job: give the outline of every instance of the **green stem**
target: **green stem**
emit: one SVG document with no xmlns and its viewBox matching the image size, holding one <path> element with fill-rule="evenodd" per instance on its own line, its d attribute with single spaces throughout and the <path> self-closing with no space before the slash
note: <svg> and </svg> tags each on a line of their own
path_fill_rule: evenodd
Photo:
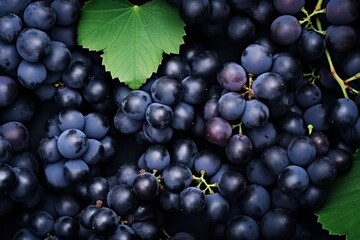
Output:
<svg viewBox="0 0 360 240">
<path fill-rule="evenodd" d="M 358 72 L 358 73 L 351 77 L 343 81 L 346 83 L 348 83 L 352 81 L 359 80 L 360 80 L 360 72 Z"/>
<path fill-rule="evenodd" d="M 309 134 L 310 135 L 311 135 L 313 131 L 313 127 L 314 128 L 312 124 L 308 124 L 307 126 Z"/>
<path fill-rule="evenodd" d="M 315 11 L 317 11 L 321 9 L 323 2 L 323 0 L 318 0 L 318 1 L 315 7 Z"/>
<path fill-rule="evenodd" d="M 197 177 L 193 175 L 193 180 L 197 181 L 198 183 L 196 187 L 200 189 L 201 189 L 205 195 L 208 190 L 209 194 L 214 194 L 214 190 L 213 192 L 212 188 L 217 187 L 217 183 L 209 184 L 207 182 L 205 178 L 204 178 L 206 174 L 205 170 L 201 170 L 200 172 L 201 176 L 199 177 Z M 205 189 L 202 190 L 201 187 L 203 185 L 205 185 Z"/>
</svg>

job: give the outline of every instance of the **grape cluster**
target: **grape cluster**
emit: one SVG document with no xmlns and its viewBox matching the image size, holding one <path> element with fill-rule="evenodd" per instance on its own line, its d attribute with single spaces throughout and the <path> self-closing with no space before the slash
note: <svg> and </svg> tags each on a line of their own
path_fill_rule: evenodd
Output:
<svg viewBox="0 0 360 240">
<path fill-rule="evenodd" d="M 157 71 L 138 89 L 132 89 L 118 81 L 113 81 L 101 62 L 101 52 L 93 52 L 76 45 L 76 30 L 83 2 L 75 0 L 2 0 L 0 4 L 0 225 L 11 226 L 10 239 L 125 239 L 164 240 L 227 239 L 327 239 L 328 233 L 314 226 L 313 211 L 321 208 L 326 203 L 327 189 L 337 176 L 345 174 L 351 167 L 353 154 L 360 144 L 360 86 L 358 82 L 360 78 L 360 2 L 351 0 L 306 1 L 302 0 L 167 0 L 175 7 L 186 24 L 185 44 L 180 47 L 179 54 L 165 54 Z"/>
</svg>

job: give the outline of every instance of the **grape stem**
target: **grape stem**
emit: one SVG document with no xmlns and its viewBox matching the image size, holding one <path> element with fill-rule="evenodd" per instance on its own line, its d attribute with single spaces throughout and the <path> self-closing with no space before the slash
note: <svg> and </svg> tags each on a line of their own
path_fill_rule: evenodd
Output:
<svg viewBox="0 0 360 240">
<path fill-rule="evenodd" d="M 214 190 L 213 192 L 212 188 L 217 187 L 217 183 L 209 184 L 207 182 L 205 178 L 206 172 L 205 170 L 201 170 L 200 173 L 201 174 L 200 177 L 197 177 L 193 175 L 193 180 L 197 181 L 198 183 L 196 187 L 200 189 L 205 194 L 206 194 L 208 190 L 209 194 L 214 194 Z M 202 190 L 201 187 L 203 185 L 205 185 L 205 189 Z"/>
<path fill-rule="evenodd" d="M 243 135 L 242 128 L 242 122 L 241 122 L 237 124 L 233 124 L 232 127 L 234 129 L 238 127 L 239 129 L 238 133 L 239 135 Z"/>
<path fill-rule="evenodd" d="M 328 47 L 326 45 L 325 49 L 325 53 L 327 61 L 329 65 L 330 71 L 331 76 L 334 78 L 340 87 L 345 98 L 349 98 L 347 91 L 358 94 L 360 92 L 348 85 L 349 82 L 360 79 L 360 73 L 358 73 L 351 77 L 347 79 L 343 80 L 338 74 L 334 66 Z M 315 19 L 316 22 L 317 30 L 321 32 L 324 32 L 322 26 L 322 24 L 319 17 L 317 15 Z M 318 12 L 321 11 L 323 0 L 318 0 L 318 1 L 315 7 L 314 12 Z"/>
<path fill-rule="evenodd" d="M 308 124 L 307 126 L 309 134 L 310 135 L 311 135 L 313 131 L 313 127 L 314 128 L 312 124 Z"/>
</svg>

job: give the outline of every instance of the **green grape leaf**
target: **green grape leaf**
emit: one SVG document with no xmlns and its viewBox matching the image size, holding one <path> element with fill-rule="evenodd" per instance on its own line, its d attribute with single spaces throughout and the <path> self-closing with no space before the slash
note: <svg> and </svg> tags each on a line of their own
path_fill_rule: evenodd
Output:
<svg viewBox="0 0 360 240">
<path fill-rule="evenodd" d="M 360 233 L 360 160 L 360 151 L 359 149 L 353 157 L 353 165 L 350 171 L 337 178 L 334 183 L 329 186 L 328 191 L 328 199 L 324 207 L 314 213 L 318 216 L 318 222 L 322 223 L 323 228 L 328 230 L 330 234 L 337 235 L 342 235 L 346 234 L 346 239 L 351 240 L 359 239 Z"/>
<path fill-rule="evenodd" d="M 185 35 L 184 24 L 175 8 L 171 6 L 164 0 L 154 0 L 140 6 L 134 5 L 125 0 L 92 0 L 85 4 L 81 11 L 81 16 L 77 31 L 78 33 L 78 43 L 87 49 L 98 51 L 103 51 L 102 57 L 106 70 L 111 72 L 112 78 L 117 78 L 135 90 L 140 87 L 152 73 L 156 71 L 161 62 L 163 53 L 178 53 L 180 45 L 184 43 L 183 36 Z"/>
</svg>

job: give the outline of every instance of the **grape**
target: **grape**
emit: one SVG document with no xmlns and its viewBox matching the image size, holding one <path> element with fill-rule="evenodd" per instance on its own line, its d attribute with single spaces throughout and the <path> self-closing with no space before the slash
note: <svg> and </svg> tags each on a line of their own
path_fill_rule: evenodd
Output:
<svg viewBox="0 0 360 240">
<path fill-rule="evenodd" d="M 89 205 L 85 207 L 84 207 L 80 213 L 79 214 L 79 222 L 81 226 L 82 227 L 86 229 L 90 229 L 91 227 L 91 221 L 90 221 L 92 216 L 99 208 L 94 205 Z"/>
<path fill-rule="evenodd" d="M 209 98 L 205 103 L 203 107 L 203 116 L 205 120 L 208 120 L 215 117 L 219 117 L 218 104 L 218 98 L 212 97 L 214 98 Z"/>
<path fill-rule="evenodd" d="M 273 145 L 275 146 L 270 146 L 264 149 L 261 156 L 261 161 L 264 165 L 269 171 L 272 174 L 276 176 L 286 167 L 291 164 L 286 149 L 282 147 Z"/>
<path fill-rule="evenodd" d="M 277 135 L 277 131 L 274 126 L 271 122 L 269 122 L 262 127 L 251 129 L 246 129 L 246 134 L 252 142 L 253 148 L 256 151 L 260 151 L 266 147 L 272 145 L 276 140 Z"/>
<path fill-rule="evenodd" d="M 87 188 L 87 193 L 91 200 L 95 201 L 99 200 L 106 201 L 106 198 L 109 191 L 109 184 L 107 180 L 105 178 L 101 177 L 94 177 L 96 178 L 92 178 L 88 183 Z"/>
<path fill-rule="evenodd" d="M 126 225 L 120 224 L 119 224 L 114 233 L 106 239 L 111 240 L 125 239 L 128 240 L 136 240 L 136 238 L 137 238 L 135 233 L 132 229 L 132 228 Z"/>
<path fill-rule="evenodd" d="M 10 13 L 10 12 L 20 16 L 24 13 L 23 12 L 27 6 L 27 5 L 31 3 L 31 0 L 2 0 L 0 3 L 0 14 L 5 13 Z"/>
<path fill-rule="evenodd" d="M 242 116 L 245 110 L 246 106 L 246 102 L 242 95 L 234 92 L 230 92 L 221 96 L 219 100 L 218 101 L 217 110 L 225 120 L 239 120 Z"/>
<path fill-rule="evenodd" d="M 32 213 L 29 218 L 28 226 L 31 232 L 37 236 L 42 237 L 44 237 L 52 231 L 54 224 L 54 220 L 52 216 L 48 213 L 45 211 L 37 211 L 33 213 Z"/>
<path fill-rule="evenodd" d="M 220 194 L 227 199 L 232 200 L 239 198 L 242 195 L 246 188 L 246 181 L 244 177 L 239 173 L 234 171 L 229 171 L 224 173 L 223 173 L 220 177 L 217 184 L 218 188 Z"/>
<path fill-rule="evenodd" d="M 307 125 L 311 124 L 313 126 L 313 130 L 317 130 L 320 131 L 327 130 L 331 127 L 330 124 L 328 117 L 328 106 L 325 105 L 320 103 L 321 104 L 317 104 L 310 107 L 304 112 L 303 117 Z"/>
<path fill-rule="evenodd" d="M 152 84 L 151 89 L 151 95 L 154 102 L 156 102 L 164 104 L 170 106 L 172 106 L 180 101 L 183 95 L 184 91 L 181 82 L 173 78 L 170 78 L 166 76 L 164 76 L 159 78 Z"/>
<path fill-rule="evenodd" d="M 342 52 L 350 50 L 354 45 L 356 40 L 356 33 L 354 29 L 350 26 L 346 25 L 330 25 L 327 29 L 325 37 L 327 47 L 334 50 Z"/>
<path fill-rule="evenodd" d="M 72 88 L 76 89 L 83 88 L 88 82 L 90 73 L 90 69 L 86 64 L 85 62 L 79 61 L 71 61 L 70 63 L 65 69 L 62 74 L 62 79 L 66 86 Z"/>
<path fill-rule="evenodd" d="M 228 2 L 223 0 L 211 0 L 213 1 L 209 1 L 210 7 L 210 11 L 208 15 L 207 20 L 208 22 L 214 24 L 223 22 L 227 20 L 230 14 L 231 8 Z"/>
<path fill-rule="evenodd" d="M 195 142 L 192 140 L 188 138 L 184 139 L 180 138 L 176 140 L 172 146 L 173 147 L 173 151 L 171 155 L 171 161 L 175 163 L 180 163 L 186 166 L 190 169 L 192 169 L 194 164 L 194 158 L 197 154 L 198 152 L 198 148 Z"/>
<path fill-rule="evenodd" d="M 172 121 L 173 116 L 173 112 L 171 108 L 168 106 L 163 104 L 157 103 L 152 103 L 147 107 L 145 115 L 146 119 L 146 120 L 151 126 L 155 128 L 162 129 L 168 127 Z"/>
<path fill-rule="evenodd" d="M 43 102 L 46 101 L 53 99 L 57 91 L 57 89 L 54 85 L 46 83 L 46 78 L 45 81 L 37 86 L 34 90 L 34 95 L 35 93 L 36 98 Z"/>
<path fill-rule="evenodd" d="M 237 215 L 230 219 L 228 222 L 226 230 L 226 239 L 230 240 L 247 239 L 259 239 L 260 237 L 260 231 L 258 225 L 253 218 L 250 217 L 245 215 Z"/>
<path fill-rule="evenodd" d="M 351 77 L 357 73 L 360 72 L 360 51 L 358 50 L 354 50 L 345 55 L 343 62 L 342 67 L 345 73 L 345 77 Z"/>
<path fill-rule="evenodd" d="M 4 107 L 9 105 L 13 102 L 15 101 L 18 96 L 18 86 L 14 79 L 7 76 L 0 76 L 0 107 Z"/>
<path fill-rule="evenodd" d="M 79 224 L 74 218 L 66 216 L 62 216 L 55 221 L 54 225 L 54 229 L 53 229 L 57 237 L 67 239 L 76 238 L 78 234 L 79 230 Z"/>
<path fill-rule="evenodd" d="M 316 104 L 320 103 L 320 102 L 322 98 L 322 94 L 320 89 L 317 85 L 309 83 L 301 85 L 297 88 L 295 94 L 295 98 L 296 104 L 300 107 L 304 109 L 306 109 Z"/>
<path fill-rule="evenodd" d="M 318 155 L 322 155 L 326 154 L 329 150 L 330 148 L 330 144 L 329 139 L 327 136 L 327 135 L 320 131 L 313 131 L 310 135 L 310 137 L 312 141 L 316 148 L 317 153 Z"/>
<path fill-rule="evenodd" d="M 234 10 L 242 12 L 242 11 L 247 10 L 248 10 L 253 7 L 257 5 L 259 1 L 257 0 L 231 0 L 230 3 L 232 7 Z"/>
<path fill-rule="evenodd" d="M 299 60 L 289 53 L 278 53 L 273 56 L 273 63 L 270 71 L 274 73 L 276 73 L 283 77 L 287 84 L 287 89 L 290 90 L 294 90 L 300 85 L 304 82 L 303 79 L 303 74 L 300 62 Z"/>
<path fill-rule="evenodd" d="M 134 180 L 133 184 L 133 188 L 134 192 L 139 199 L 144 200 L 150 200 L 154 198 L 158 193 L 159 189 L 159 185 L 158 181 L 155 176 L 150 173 L 142 173 L 137 176 Z"/>
<path fill-rule="evenodd" d="M 5 123 L 6 124 L 0 125 L 0 134 L 8 140 L 12 147 L 13 153 L 18 152 L 20 152 L 28 149 L 30 144 L 30 139 L 29 132 L 25 125 L 19 122 L 13 121 Z"/>
<path fill-rule="evenodd" d="M 29 170 L 24 168 L 14 167 L 12 169 L 16 176 L 16 182 L 9 192 L 9 196 L 12 200 L 17 201 L 24 201 L 30 197 L 36 190 L 38 186 L 38 182 L 36 177 L 33 172 Z"/>
<path fill-rule="evenodd" d="M 355 123 L 358 117 L 358 109 L 356 105 L 352 100 L 343 98 L 338 98 L 331 106 L 329 110 L 328 116 L 331 123 L 335 126 L 341 129 L 341 128 L 345 128 L 350 127 Z"/>
<path fill-rule="evenodd" d="M 64 188 L 70 185 L 70 181 L 68 179 L 65 175 L 65 172 L 64 167 L 66 163 L 66 160 L 61 160 L 53 163 L 49 163 L 44 166 L 44 171 L 46 180 L 49 185 L 54 188 L 59 189 Z"/>
<path fill-rule="evenodd" d="M 130 187 L 121 185 L 117 185 L 111 189 L 107 195 L 107 205 L 117 213 L 115 214 L 122 215 L 126 215 L 133 211 L 137 207 L 138 203 L 137 197 Z"/>
<path fill-rule="evenodd" d="M 161 171 L 167 166 L 169 165 L 170 161 L 170 155 L 167 149 L 161 145 L 150 145 L 152 146 L 148 147 L 144 153 L 143 158 L 144 156 L 144 162 L 147 169 Z"/>
<path fill-rule="evenodd" d="M 16 240 L 41 240 L 41 238 L 39 238 L 30 231 L 29 228 L 23 228 L 19 230 L 18 230 L 15 234 L 13 239 Z"/>
<path fill-rule="evenodd" d="M 74 89 L 65 86 L 65 87 L 59 87 L 54 97 L 54 99 L 56 103 L 61 109 L 69 107 L 73 107 L 76 108 L 81 106 L 82 102 L 82 97 L 80 93 Z"/>
<path fill-rule="evenodd" d="M 90 174 L 90 170 L 87 164 L 81 159 L 74 159 L 67 161 L 64 166 L 64 172 L 67 179 L 72 182 L 79 182 L 86 179 Z"/>
<path fill-rule="evenodd" d="M 229 122 L 220 117 L 214 117 L 216 118 L 212 118 L 206 122 L 205 129 L 205 135 L 206 139 L 212 143 L 220 145 L 226 143 L 231 136 L 232 132 L 232 128 Z"/>
<path fill-rule="evenodd" d="M 216 173 L 220 167 L 221 161 L 220 157 L 212 151 L 208 149 L 207 150 L 203 150 L 201 151 L 195 156 L 194 161 L 194 168 L 197 172 L 201 174 L 201 171 L 205 171 L 205 173 L 206 177 L 210 177 Z"/>
<path fill-rule="evenodd" d="M 16 47 L 18 52 L 21 56 L 25 60 L 29 62 L 37 62 L 43 59 L 46 55 L 50 53 L 51 49 L 51 41 L 48 35 L 44 32 L 40 30 L 33 28 L 24 28 L 19 34 L 16 43 Z"/>
<path fill-rule="evenodd" d="M 74 0 L 54 0 L 51 4 L 51 6 L 56 15 L 56 24 L 60 26 L 68 26 L 76 22 L 80 16 L 80 5 L 78 1 Z"/>
<path fill-rule="evenodd" d="M 357 19 L 359 15 L 359 12 L 354 10 L 359 8 L 360 6 L 359 2 L 352 0 L 330 0 L 326 5 L 326 18 L 330 23 L 338 25 L 342 25 L 349 24 Z"/>
<path fill-rule="evenodd" d="M 262 74 L 257 77 L 252 85 L 252 88 L 256 99 L 266 103 L 270 103 L 278 101 L 286 92 L 286 85 L 285 81 L 279 74 L 268 72 Z"/>
<path fill-rule="evenodd" d="M 136 234 L 140 239 L 149 240 L 154 240 L 159 239 L 160 231 L 160 229 L 157 224 L 158 223 L 153 220 L 148 220 L 144 221 L 141 221 L 132 223 L 130 226 Z"/>
<path fill-rule="evenodd" d="M 187 215 L 196 215 L 202 213 L 206 205 L 206 197 L 204 193 L 198 188 L 194 187 L 187 187 L 189 188 L 185 188 L 180 194 L 179 197 L 180 211 Z"/>
<path fill-rule="evenodd" d="M 271 38 L 277 43 L 281 45 L 289 45 L 296 42 L 299 38 L 301 34 L 301 27 L 298 21 L 294 16 L 288 15 L 282 15 L 278 17 L 271 23 Z"/>
<path fill-rule="evenodd" d="M 290 196 L 297 197 L 301 195 L 307 188 L 309 184 L 309 177 L 307 173 L 302 167 L 294 165 L 291 165 L 287 167 L 282 171 L 281 172 L 278 177 L 278 186 L 281 191 Z"/>
<path fill-rule="evenodd" d="M 8 44 L 15 42 L 23 26 L 22 22 L 20 17 L 13 13 L 9 13 L 5 14 L 0 14 L 0 38 L 1 42 Z"/>
<path fill-rule="evenodd" d="M 284 209 L 279 208 L 277 209 L 273 209 L 266 213 L 263 217 L 260 224 L 260 230 L 265 240 L 266 239 L 289 239 L 293 236 L 295 232 L 296 224 L 294 216 L 288 211 Z"/>
<path fill-rule="evenodd" d="M 306 136 L 302 136 L 304 137 L 298 137 L 293 139 L 289 144 L 287 148 L 287 154 L 289 158 L 291 163 L 301 166 L 306 166 L 310 164 L 315 158 L 317 153 L 316 151 L 316 147 L 310 138 Z"/>
<path fill-rule="evenodd" d="M 242 52 L 241 60 L 241 64 L 247 73 L 252 74 L 257 76 L 270 70 L 273 61 L 272 59 L 272 55 L 270 49 L 265 46 L 261 44 L 252 44 L 248 46 L 247 46 L 243 53 Z"/>
<path fill-rule="evenodd" d="M 180 232 L 176 233 L 174 236 L 173 234 L 172 240 L 195 240 L 195 238 L 191 235 L 189 233 L 183 232 Z"/>
<path fill-rule="evenodd" d="M 178 163 L 173 163 L 164 168 L 162 172 L 162 180 L 164 185 L 166 189 L 172 192 L 180 192 L 185 188 L 189 187 L 193 179 L 192 173 L 190 169 L 186 166 L 182 164 Z"/>
<path fill-rule="evenodd" d="M 70 48 L 74 48 L 76 45 L 76 25 L 65 26 L 65 27 L 55 25 L 55 26 L 48 31 L 48 34 L 51 39 L 51 40 L 56 41 L 62 42 L 63 43 Z"/>
<path fill-rule="evenodd" d="M 141 90 L 136 90 L 128 93 L 123 99 L 121 105 L 124 113 L 131 118 L 137 120 L 141 120 L 145 119 L 145 116 L 146 110 L 151 103 L 152 102 L 151 98 L 149 94 Z"/>
<path fill-rule="evenodd" d="M 58 149 L 61 154 L 62 155 L 67 158 L 74 159 L 82 156 L 86 151 L 89 145 L 88 140 L 85 134 L 81 131 L 77 129 L 69 129 L 61 133 L 61 134 L 58 139 L 57 144 Z"/>
<path fill-rule="evenodd" d="M 83 130 L 85 123 L 85 119 L 82 113 L 79 111 L 75 109 L 65 109 L 60 112 L 57 119 L 58 125 L 60 130 L 63 131 L 73 128 L 80 129 L 78 130 Z"/>
<path fill-rule="evenodd" d="M 173 54 L 170 54 L 163 59 L 162 63 L 159 67 L 158 72 L 159 76 L 166 76 L 169 78 L 174 78 L 180 81 L 190 75 L 191 69 L 190 71 L 190 67 L 188 64 L 181 56 Z"/>
<path fill-rule="evenodd" d="M 239 134 L 234 134 L 236 135 L 231 136 L 229 140 L 226 145 L 225 150 L 227 158 L 232 162 L 236 164 L 239 164 L 247 162 L 252 156 L 253 154 L 253 148 L 252 143 L 248 136 Z"/>
<path fill-rule="evenodd" d="M 114 100 L 118 107 L 121 107 L 121 103 L 123 99 L 131 90 L 128 86 L 125 85 L 120 83 L 121 84 L 116 84 L 114 89 L 113 96 Z"/>
<path fill-rule="evenodd" d="M 327 194 L 324 188 L 321 187 L 313 184 L 309 184 L 307 188 L 301 195 L 298 199 L 302 207 L 306 209 L 318 210 L 319 209 L 325 204 L 327 198 Z"/>
<path fill-rule="evenodd" d="M 270 196 L 266 189 L 260 186 L 255 184 L 250 184 L 252 185 L 248 185 L 246 190 L 245 191 L 241 196 L 239 200 L 240 208 L 243 213 L 244 214 L 255 219 L 257 219 L 263 216 L 270 208 L 271 200 L 270 201 Z"/>
<path fill-rule="evenodd" d="M 225 222 L 227 220 L 229 212 L 229 202 L 218 193 L 213 193 L 215 194 L 210 194 L 205 196 L 206 204 L 205 208 L 203 211 L 206 220 L 211 223 L 221 222 Z"/>
<path fill-rule="evenodd" d="M 350 154 L 344 150 L 339 148 L 332 148 L 334 149 L 330 149 L 326 154 L 326 155 L 336 166 L 337 171 L 339 172 L 343 172 L 348 171 L 352 164 L 352 159 Z"/>
<path fill-rule="evenodd" d="M 179 195 L 180 194 L 171 192 L 171 191 L 166 190 L 161 193 L 159 201 L 162 208 L 167 211 L 170 212 L 175 212 L 179 211 Z"/>
<path fill-rule="evenodd" d="M 204 79 L 196 77 L 190 76 L 188 76 L 181 81 L 184 91 L 182 101 L 192 105 L 201 103 L 206 99 L 208 91 L 207 87 L 207 83 Z"/>
<path fill-rule="evenodd" d="M 298 13 L 305 4 L 305 0 L 273 0 L 273 3 L 275 8 L 279 13 L 284 14 L 293 14 Z"/>
<path fill-rule="evenodd" d="M 180 54 L 188 63 L 193 62 L 191 61 L 195 59 L 195 57 L 204 51 L 204 47 L 199 43 L 194 41 L 195 42 L 190 42 L 187 44 L 182 44 L 180 47 Z"/>
<path fill-rule="evenodd" d="M 257 128 L 265 126 L 269 119 L 269 110 L 267 106 L 263 103 L 257 99 L 253 99 L 246 102 L 246 107 L 243 114 L 241 118 L 242 123 L 247 127 L 250 128 Z"/>
<path fill-rule="evenodd" d="M 274 175 L 271 174 L 271 173 L 265 166 L 261 161 L 261 159 L 257 157 L 254 157 L 247 162 L 246 167 L 246 177 L 249 183 L 256 184 L 264 187 L 268 187 L 274 183 L 276 179 Z"/>
<path fill-rule="evenodd" d="M 12 158 L 6 163 L 12 167 L 16 167 L 23 168 L 30 170 L 32 173 L 37 174 L 38 174 L 39 168 L 39 161 L 34 155 L 27 151 L 23 151 L 21 152 L 16 154 L 12 156 Z"/>
<path fill-rule="evenodd" d="M 36 87 L 45 81 L 47 75 L 47 71 L 45 66 L 41 63 L 35 63 L 29 62 L 25 60 L 22 60 L 19 65 L 17 71 L 17 75 L 20 83 L 25 87 L 32 89 Z"/>
<path fill-rule="evenodd" d="M 275 209 L 280 208 L 288 210 L 292 212 L 293 212 L 298 208 L 299 204 L 298 200 L 295 198 L 287 195 L 278 188 L 274 188 L 271 193 L 271 200 L 272 208 Z"/>
<path fill-rule="evenodd" d="M 0 182 L 0 193 L 6 192 L 13 187 L 16 183 L 16 175 L 12 167 L 11 168 L 8 164 L 2 163 L 0 163 L 0 177 L 1 175 Z"/>
<path fill-rule="evenodd" d="M 195 117 L 195 110 L 193 106 L 182 101 L 178 103 L 173 107 L 173 119 L 172 117 L 171 127 L 177 130 L 188 130 L 194 123 Z"/>
<path fill-rule="evenodd" d="M 301 136 L 305 135 L 306 131 L 305 123 L 303 118 L 298 113 L 292 112 L 288 112 L 279 122 L 279 128 L 284 131 L 295 135 Z"/>
<path fill-rule="evenodd" d="M 98 77 L 94 76 L 92 77 L 91 77 L 88 83 L 83 87 L 82 92 L 85 99 L 89 102 L 95 104 L 101 103 L 107 100 L 110 90 L 109 84 L 107 83 L 107 79 L 102 78 L 104 77 Z"/>
<path fill-rule="evenodd" d="M 5 44 L 0 41 L 0 52 L 2 53 L 0 57 L 0 70 L 6 71 L 10 71 L 15 70 L 18 66 L 22 59 L 18 53 L 16 48 L 15 44 Z"/>
<path fill-rule="evenodd" d="M 80 209 L 80 204 L 77 198 L 72 195 L 66 194 L 65 194 L 57 197 L 55 205 L 55 209 L 57 213 L 60 216 L 66 216 L 75 217 L 75 215 L 77 215 Z"/>
<path fill-rule="evenodd" d="M 256 32 L 255 26 L 251 19 L 247 17 L 240 15 L 234 15 L 229 21 L 227 27 L 227 34 L 230 40 L 234 42 L 239 43 L 246 41 L 252 40 L 255 35 L 255 30 Z M 211 0 L 210 3 L 212 2 Z"/>
<path fill-rule="evenodd" d="M 208 17 L 210 10 L 210 5 L 208 0 L 179 0 L 179 5 L 178 5 L 180 16 L 184 21 L 187 24 L 197 24 L 204 21 Z"/>
<path fill-rule="evenodd" d="M 59 161 L 62 157 L 57 147 L 58 136 L 52 136 L 50 137 L 43 138 L 40 142 L 38 149 L 38 153 L 41 159 L 46 162 L 54 162 Z"/>
<path fill-rule="evenodd" d="M 104 148 L 104 159 L 105 161 L 109 160 L 114 157 L 117 152 L 117 147 L 118 149 L 117 143 L 114 137 L 110 136 L 105 136 L 104 138 L 100 139 L 100 142 Z"/>
<path fill-rule="evenodd" d="M 143 132 L 145 137 L 147 141 L 151 143 L 155 143 L 162 144 L 167 142 L 172 138 L 173 134 L 173 129 L 172 127 L 168 127 L 161 129 L 153 128 L 149 123 L 148 125 L 147 121 L 144 121 L 143 126 Z"/>
<path fill-rule="evenodd" d="M 116 174 L 116 179 L 118 184 L 123 185 L 130 187 L 133 185 L 133 182 L 136 177 L 139 173 L 140 170 L 136 165 L 128 163 L 124 163 L 126 164 L 121 165 Z"/>
<path fill-rule="evenodd" d="M 141 120 L 135 120 L 129 117 L 123 112 L 122 108 L 118 108 L 118 109 L 114 117 L 114 124 L 116 129 L 123 134 L 129 135 L 134 133 L 141 129 L 143 125 L 143 121 Z"/>
<path fill-rule="evenodd" d="M 311 182 L 317 185 L 326 185 L 333 181 L 335 178 L 337 174 L 336 165 L 327 157 L 320 157 L 314 161 L 307 167 L 307 171 Z"/>
<path fill-rule="evenodd" d="M 102 114 L 96 112 L 92 112 L 92 113 L 87 114 L 84 119 L 85 121 L 84 130 L 83 128 L 85 135 L 89 138 L 100 139 L 104 137 L 105 137 L 108 132 L 110 127 L 108 119 Z"/>
<path fill-rule="evenodd" d="M 51 71 L 64 71 L 70 62 L 71 58 L 71 53 L 67 46 L 63 43 L 58 41 L 52 41 L 51 44 L 51 49 L 48 55 L 44 58 L 43 62 L 47 69 Z"/>
<path fill-rule="evenodd" d="M 24 12 L 23 18 L 25 23 L 28 27 L 36 28 L 43 31 L 47 31 L 53 27 L 56 21 L 56 15 L 54 10 L 47 1 L 37 1 L 29 4 L 26 8 Z"/>
<path fill-rule="evenodd" d="M 216 74 L 221 66 L 221 62 L 219 57 L 217 53 L 214 51 L 209 50 L 201 53 L 196 56 L 191 63 L 192 76 L 194 76 L 202 78 L 206 80 L 209 80 L 216 76 Z"/>
<path fill-rule="evenodd" d="M 324 52 L 325 48 L 325 41 L 323 37 L 314 31 L 303 31 L 300 37 L 299 44 L 299 49 L 301 53 L 304 58 L 310 60 L 314 60 L 321 57 L 321 56 Z"/>
<path fill-rule="evenodd" d="M 258 22 L 263 25 L 266 26 L 270 25 L 271 21 L 276 17 L 276 13 L 272 3 L 272 1 L 264 0 L 258 0 L 258 3 L 253 6 L 249 11 L 249 15 Z"/>
</svg>

